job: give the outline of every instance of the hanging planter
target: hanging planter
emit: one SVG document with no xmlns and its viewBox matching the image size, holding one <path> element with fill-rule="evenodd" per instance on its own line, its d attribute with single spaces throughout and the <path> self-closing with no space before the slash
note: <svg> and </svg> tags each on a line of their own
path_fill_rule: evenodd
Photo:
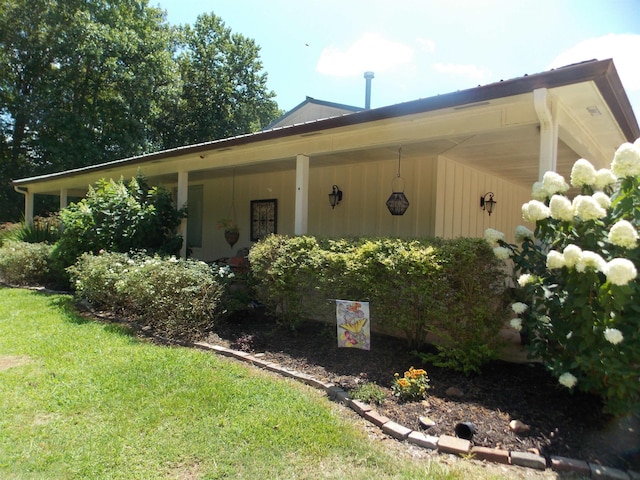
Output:
<svg viewBox="0 0 640 480">
<path fill-rule="evenodd" d="M 225 239 L 231 248 L 238 241 L 240 233 L 239 234 L 239 229 L 235 221 L 229 218 L 223 218 L 218 221 L 218 228 L 224 230 L 224 235 Z"/>
<path fill-rule="evenodd" d="M 403 215 L 409 206 L 409 202 L 404 193 L 405 181 L 400 175 L 401 148 L 399 148 L 398 155 L 398 170 L 397 175 L 392 182 L 392 195 L 387 199 L 386 205 L 392 215 L 397 216 Z M 399 181 L 402 181 L 402 189 L 397 189 Z"/>
<path fill-rule="evenodd" d="M 238 240 L 240 235 L 238 226 L 236 221 L 235 210 L 235 168 L 233 171 L 232 193 L 231 200 L 231 205 L 228 216 L 218 221 L 218 228 L 224 230 L 224 235 L 225 239 L 232 248 Z"/>
<path fill-rule="evenodd" d="M 234 231 L 228 230 L 224 232 L 225 239 L 230 246 L 231 247 L 233 247 L 236 242 L 238 241 L 239 237 L 239 231 Z"/>
</svg>

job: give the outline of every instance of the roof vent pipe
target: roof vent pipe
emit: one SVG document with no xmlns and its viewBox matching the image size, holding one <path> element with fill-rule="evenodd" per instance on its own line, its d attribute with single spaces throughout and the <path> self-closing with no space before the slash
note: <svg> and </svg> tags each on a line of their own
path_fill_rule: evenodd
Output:
<svg viewBox="0 0 640 480">
<path fill-rule="evenodd" d="M 368 71 L 364 73 L 364 77 L 366 80 L 365 106 L 365 109 L 370 109 L 371 105 L 371 81 L 374 77 L 374 72 Z"/>
</svg>

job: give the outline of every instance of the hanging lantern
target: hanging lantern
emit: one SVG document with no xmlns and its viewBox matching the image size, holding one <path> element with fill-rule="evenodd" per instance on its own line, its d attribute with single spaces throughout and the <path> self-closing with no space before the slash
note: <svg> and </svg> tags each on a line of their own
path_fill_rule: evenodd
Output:
<svg viewBox="0 0 640 480">
<path fill-rule="evenodd" d="M 403 215 L 409 206 L 409 202 L 404 193 L 405 180 L 400 175 L 401 149 L 399 147 L 398 156 L 398 168 L 397 175 L 392 182 L 392 188 L 393 192 L 386 202 L 386 205 L 392 215 L 397 216 Z M 402 182 L 402 189 L 396 188 L 401 180 Z"/>
</svg>

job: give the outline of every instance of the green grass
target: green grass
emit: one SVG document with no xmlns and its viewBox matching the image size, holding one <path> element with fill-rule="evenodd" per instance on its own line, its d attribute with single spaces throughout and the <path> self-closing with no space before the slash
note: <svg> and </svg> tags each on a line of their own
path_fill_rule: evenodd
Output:
<svg viewBox="0 0 640 480">
<path fill-rule="evenodd" d="M 156 346 L 134 338 L 123 327 L 87 321 L 73 311 L 71 297 L 5 288 L 0 290 L 0 365 L 12 359 L 21 361 L 11 368 L 0 370 L 0 479 L 137 479 L 173 478 L 186 479 L 245 478 L 469 478 L 469 473 L 430 460 L 412 461 L 409 456 L 389 452 L 373 442 L 319 391 L 203 351 Z"/>
</svg>

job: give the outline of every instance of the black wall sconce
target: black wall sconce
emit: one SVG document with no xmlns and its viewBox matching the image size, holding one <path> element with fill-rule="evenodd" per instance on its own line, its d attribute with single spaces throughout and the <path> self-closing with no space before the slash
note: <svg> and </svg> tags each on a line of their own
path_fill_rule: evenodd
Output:
<svg viewBox="0 0 640 480">
<path fill-rule="evenodd" d="M 491 216 L 497 202 L 494 199 L 494 192 L 487 192 L 484 196 L 480 197 L 480 206 L 483 211 L 487 211 L 488 215 Z"/>
<path fill-rule="evenodd" d="M 341 202 L 343 197 L 343 193 L 339 188 L 337 185 L 333 185 L 332 188 L 332 192 L 327 195 L 329 195 L 329 199 L 332 209 Z"/>
</svg>

